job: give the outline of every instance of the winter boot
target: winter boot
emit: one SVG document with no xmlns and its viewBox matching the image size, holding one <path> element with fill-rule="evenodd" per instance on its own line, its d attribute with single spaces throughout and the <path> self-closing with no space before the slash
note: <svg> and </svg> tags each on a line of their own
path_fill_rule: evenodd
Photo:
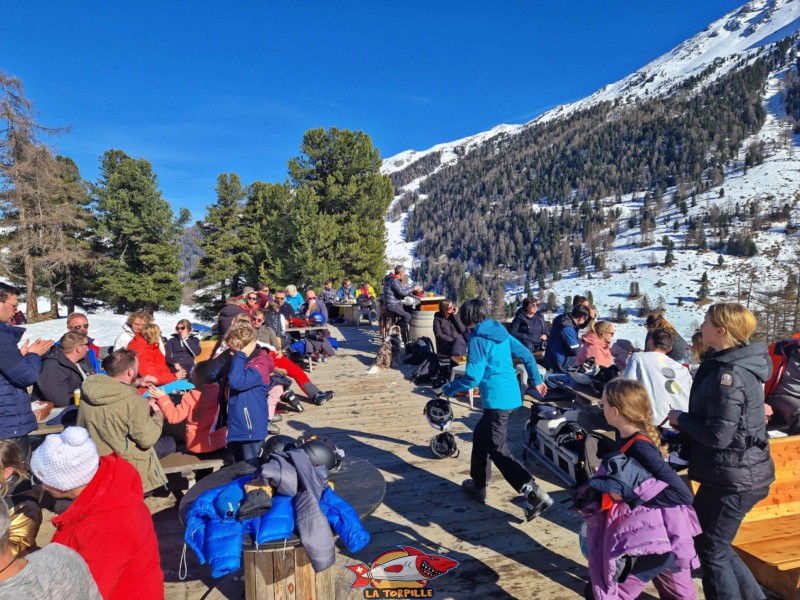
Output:
<svg viewBox="0 0 800 600">
<path fill-rule="evenodd" d="M 486 487 L 481 488 L 477 488 L 473 479 L 468 479 L 463 481 L 461 486 L 462 490 L 479 502 L 485 504 L 487 501 L 487 491 Z"/>
<path fill-rule="evenodd" d="M 524 507 L 524 513 L 526 521 L 530 521 L 552 506 L 554 502 L 552 498 L 532 479 L 519 490 L 526 498 L 526 503 Z"/>
<path fill-rule="evenodd" d="M 303 412 L 304 409 L 299 399 L 293 391 L 288 390 L 281 396 L 280 400 L 291 407 L 294 411 L 299 412 Z"/>
<path fill-rule="evenodd" d="M 329 400 L 333 399 L 336 394 L 332 391 L 328 391 L 324 392 L 319 392 L 312 397 L 312 400 L 316 405 L 321 406 Z"/>
</svg>

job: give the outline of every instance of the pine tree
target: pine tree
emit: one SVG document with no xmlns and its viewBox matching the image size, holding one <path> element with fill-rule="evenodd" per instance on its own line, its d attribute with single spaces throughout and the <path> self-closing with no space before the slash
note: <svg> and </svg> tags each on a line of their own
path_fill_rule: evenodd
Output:
<svg viewBox="0 0 800 600">
<path fill-rule="evenodd" d="M 708 282 L 708 275 L 706 271 L 704 271 L 701 278 L 701 282 Z"/>
<path fill-rule="evenodd" d="M 709 293 L 709 289 L 707 281 L 702 281 L 698 294 L 698 300 L 707 300 Z"/>
<path fill-rule="evenodd" d="M 548 312 L 555 312 L 557 308 L 557 297 L 554 292 L 550 292 L 547 296 L 547 304 L 546 304 Z"/>
<path fill-rule="evenodd" d="M 183 208 L 177 220 L 169 204 L 162 196 L 150 163 L 143 159 L 133 159 L 120 150 L 107 150 L 102 157 L 98 184 L 94 186 L 98 211 L 98 232 L 102 241 L 103 259 L 98 280 L 99 292 L 102 298 L 114 305 L 119 313 L 140 308 L 151 310 L 163 309 L 172 312 L 179 309 L 182 298 L 182 288 L 178 275 L 181 263 L 176 240 L 181 229 L 190 218 L 189 211 Z"/>
<path fill-rule="evenodd" d="M 394 194 L 390 179 L 380 173 L 381 161 L 379 152 L 368 135 L 359 131 L 320 128 L 306 131 L 300 148 L 301 155 L 289 161 L 289 174 L 294 195 L 289 207 L 288 254 L 291 261 L 284 264 L 282 277 L 297 284 L 318 285 L 329 276 L 338 274 L 361 278 L 380 279 L 385 271 L 385 215 Z"/>
<path fill-rule="evenodd" d="M 669 266 L 673 264 L 675 259 L 674 254 L 672 247 L 673 246 L 669 246 L 666 252 L 664 262 L 664 266 Z"/>
<path fill-rule="evenodd" d="M 650 299 L 647 294 L 643 294 L 639 302 L 638 307 L 638 313 L 640 317 L 644 317 L 652 312 L 652 308 Z"/>
<path fill-rule="evenodd" d="M 467 274 L 463 279 L 457 295 L 458 303 L 461 304 L 466 301 L 476 298 L 478 295 L 477 285 L 474 278 L 471 274 Z"/>
<path fill-rule="evenodd" d="M 493 318 L 499 321 L 505 320 L 506 316 L 507 306 L 505 300 L 505 286 L 502 284 L 498 284 L 494 289 L 492 293 L 492 310 Z"/>
<path fill-rule="evenodd" d="M 89 260 L 89 247 L 80 234 L 87 230 L 88 220 L 83 182 L 70 169 L 75 165 L 66 159 L 57 159 L 39 137 L 59 132 L 36 124 L 33 104 L 26 98 L 20 81 L 0 73 L 0 122 L 4 123 L 0 136 L 0 226 L 3 231 L 0 242 L 6 249 L 1 264 L 6 276 L 13 281 L 24 283 L 27 320 L 33 322 L 45 318 L 58 316 L 58 290 L 72 268 Z M 37 299 L 40 289 L 47 292 L 51 301 L 51 309 L 48 314 L 39 315 Z"/>
<path fill-rule="evenodd" d="M 717 262 L 720 267 L 724 265 L 724 259 L 722 255 L 719 255 L 718 258 Z"/>
<path fill-rule="evenodd" d="M 628 320 L 628 315 L 627 311 L 623 308 L 621 304 L 619 304 L 616 310 L 616 321 L 619 323 L 626 323 Z"/>
<path fill-rule="evenodd" d="M 227 297 L 238 293 L 245 280 L 243 271 L 251 260 L 253 247 L 243 238 L 248 233 L 241 223 L 242 203 L 246 193 L 237 174 L 222 174 L 218 176 L 216 189 L 217 197 L 216 203 L 208 207 L 206 217 L 198 223 L 203 236 L 200 245 L 203 255 L 192 277 L 201 291 L 195 296 L 200 306 L 194 310 L 198 317 L 207 320 L 213 319 L 225 303 Z"/>
</svg>

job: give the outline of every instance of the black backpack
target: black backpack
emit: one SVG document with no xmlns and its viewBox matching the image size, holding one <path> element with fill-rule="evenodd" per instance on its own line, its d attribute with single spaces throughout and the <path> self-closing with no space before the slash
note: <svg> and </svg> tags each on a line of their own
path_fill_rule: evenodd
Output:
<svg viewBox="0 0 800 600">
<path fill-rule="evenodd" d="M 431 356 L 424 358 L 417 368 L 405 378 L 414 384 L 430 383 L 437 377 L 439 370 L 439 365 L 438 360 L 435 354 Z"/>
<path fill-rule="evenodd" d="M 430 338 L 424 336 L 414 340 L 409 349 L 408 355 L 405 360 L 405 364 L 416 365 L 420 365 L 427 359 L 431 358 L 436 362 L 436 355 L 433 344 Z"/>
</svg>

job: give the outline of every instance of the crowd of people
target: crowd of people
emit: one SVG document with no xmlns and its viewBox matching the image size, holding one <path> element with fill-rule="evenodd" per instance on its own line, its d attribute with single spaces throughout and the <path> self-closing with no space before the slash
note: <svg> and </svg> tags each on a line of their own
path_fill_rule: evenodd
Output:
<svg viewBox="0 0 800 600">
<path fill-rule="evenodd" d="M 529 521 L 554 503 L 507 448 L 508 418 L 522 403 L 513 360 L 522 363 L 535 396 L 546 401 L 548 391 L 533 355 L 537 352 L 549 372 L 547 378 L 580 385 L 573 377 L 580 365 L 593 364 L 593 380 L 602 394 L 596 409 L 605 428 L 616 432 L 616 440 L 594 476 L 575 491 L 575 507 L 587 520 L 586 544 L 591 579 L 586 598 L 636 598 L 652 580 L 662 598 L 696 598 L 690 570 L 701 565 L 703 588 L 707 598 L 764 599 L 765 594 L 731 545 L 746 514 L 767 495 L 776 473 L 769 451 L 764 385 L 770 378 L 772 364 L 766 345 L 752 340 L 757 320 L 747 308 L 733 302 L 710 305 L 690 352 L 700 363 L 692 377 L 687 344 L 661 313 L 648 316 L 644 351 L 615 339 L 615 324 L 599 319 L 586 297 L 576 296 L 570 311 L 557 316 L 549 328 L 541 317 L 536 299 L 527 298 L 509 325 L 491 321 L 489 307 L 480 300 L 468 300 L 459 311 L 444 300 L 437 315 L 436 339 L 439 352 L 452 356 L 453 335 L 466 341 L 466 369 L 464 374 L 433 393 L 450 397 L 479 386 L 484 411 L 473 432 L 470 478 L 461 483 L 464 491 L 479 502 L 487 502 L 492 462 L 512 488 L 526 497 L 525 516 Z M 688 477 L 700 485 L 694 496 L 667 460 L 661 426 L 680 434 L 682 461 L 688 465 Z M 791 427 L 800 409 L 796 395 L 792 409 L 784 409 Z"/>
<path fill-rule="evenodd" d="M 75 312 L 66 319 L 67 330 L 59 341 L 35 340 L 19 344 L 24 330 L 11 324 L 20 296 L 18 289 L 0 282 L 0 496 L 0 591 L 46 590 L 54 583 L 45 573 L 64 573 L 59 590 L 81 589 L 81 598 L 128 598 L 133 588 L 142 597 L 162 597 L 163 583 L 154 528 L 144 498 L 166 487 L 160 459 L 176 450 L 176 440 L 164 434 L 164 423 L 186 423 L 184 447 L 202 458 L 228 452 L 232 460 L 258 464 L 265 440 L 278 431 L 279 403 L 299 412 L 304 406 L 290 388 L 294 382 L 313 404 L 324 405 L 334 393 L 320 390 L 292 357 L 312 355 L 323 361 L 335 355 L 335 343 L 325 325 L 340 304 L 362 303 L 366 312 L 377 310 L 377 299 L 368 281 L 357 287 L 347 278 L 337 291 L 329 280 L 319 294 L 310 289 L 302 296 L 294 285 L 278 291 L 261 284 L 229 299 L 217 319 L 218 339 L 208 359 L 189 321 L 181 319 L 167 340 L 149 312 L 132 312 L 107 356 L 90 337 L 89 316 Z M 765 345 L 752 340 L 756 317 L 741 304 L 721 303 L 710 306 L 690 349 L 700 365 L 692 375 L 687 344 L 661 313 L 647 317 L 644 350 L 617 339 L 614 323 L 601 319 L 587 298 L 577 295 L 570 310 L 546 324 L 535 298 L 527 298 L 509 324 L 496 322 L 484 300 L 469 300 L 459 308 L 443 299 L 433 320 L 437 352 L 466 367 L 464 375 L 433 391 L 447 397 L 479 387 L 484 411 L 474 429 L 469 478 L 462 483 L 463 491 L 479 502 L 487 502 L 493 463 L 507 482 L 525 498 L 524 517 L 531 521 L 554 503 L 507 446 L 509 417 L 522 403 L 518 376 L 523 370 L 535 396 L 545 401 L 549 390 L 535 357 L 556 377 L 575 385 L 577 369 L 592 365 L 592 376 L 603 392 L 597 410 L 605 424 L 616 432 L 616 442 L 594 478 L 576 491 L 575 506 L 586 517 L 591 598 L 635 598 L 651 580 L 663 598 L 694 598 L 690 570 L 701 564 L 704 591 L 709 598 L 764 598 L 762 591 L 731 545 L 745 514 L 766 495 L 776 475 L 767 444 L 764 388 L 773 367 Z M 408 284 L 404 267 L 397 267 L 384 279 L 382 309 L 396 316 L 408 335 L 410 303 L 403 301 L 420 290 Z M 35 449 L 30 434 L 37 426 L 30 400 L 49 401 L 62 410 L 63 433 L 50 435 Z M 701 485 L 694 496 L 666 461 L 660 426 L 679 430 L 689 477 Z M 58 502 L 54 543 L 34 552 L 43 494 Z M 610 544 L 628 549 L 620 560 L 608 561 Z"/>
<path fill-rule="evenodd" d="M 47 591 L 54 583 L 43 581 L 48 564 L 52 573 L 69 572 L 55 597 L 62 597 L 67 590 L 80 589 L 73 597 L 114 599 L 134 597 L 163 598 L 163 576 L 159 564 L 157 541 L 145 497 L 166 492 L 167 480 L 159 460 L 177 450 L 177 439 L 164 433 L 164 423 L 185 423 L 185 451 L 203 458 L 211 456 L 257 464 L 268 436 L 279 433 L 279 402 L 298 412 L 305 410 L 299 396 L 290 389 L 293 383 L 316 406 L 333 399 L 335 392 L 320 390 L 292 357 L 315 353 L 323 362 L 336 353 L 327 327 L 327 307 L 311 289 L 302 298 L 294 285 L 273 293 L 267 285 L 244 289 L 240 296 L 229 299 L 218 318 L 218 339 L 208 358 L 188 319 L 180 319 L 168 340 L 149 312 L 139 310 L 129 315 L 112 347 L 104 352 L 90 336 L 89 315 L 72 313 L 66 319 L 66 333 L 58 340 L 34 340 L 19 345 L 24 329 L 11 324 L 21 294 L 14 286 L 0 284 L 0 493 L 6 501 L 0 516 L 0 559 L 8 556 L 8 565 L 0 564 L 0 595 L 28 590 Z M 38 426 L 31 402 L 50 403 L 61 412 L 55 420 L 66 427 L 61 434 L 31 437 Z M 56 513 L 54 543 L 33 553 L 44 501 Z M 292 319 L 299 317 L 309 326 L 291 327 Z"/>
</svg>

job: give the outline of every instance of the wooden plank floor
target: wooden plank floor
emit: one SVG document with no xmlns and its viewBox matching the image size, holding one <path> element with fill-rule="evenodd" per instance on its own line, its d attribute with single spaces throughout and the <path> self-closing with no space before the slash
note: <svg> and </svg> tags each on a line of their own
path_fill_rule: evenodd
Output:
<svg viewBox="0 0 800 600">
<path fill-rule="evenodd" d="M 503 598 L 572 599 L 581 597 L 588 573 L 576 539 L 581 519 L 567 511 L 570 496 L 554 475 L 529 459 L 525 463 L 556 500 L 555 507 L 529 524 L 522 519 L 521 499 L 498 474 L 491 485 L 489 503 L 484 506 L 470 501 L 460 490 L 460 482 L 468 477 L 472 430 L 480 414 L 470 410 L 466 400 L 453 402 L 456 420 L 451 431 L 456 435 L 461 452 L 459 457 L 437 461 L 430 452 L 428 442 L 435 432 L 427 423 L 421 411 L 429 396 L 428 388 L 417 390 L 396 369 L 369 376 L 366 372 L 377 348 L 376 328 L 341 327 L 336 337 L 343 343 L 337 357 L 315 369 L 311 378 L 321 390 L 334 389 L 337 397 L 320 408 L 306 403 L 305 413 L 284 413 L 281 431 L 293 435 L 316 433 L 328 435 L 351 456 L 367 459 L 380 469 L 386 480 L 385 502 L 364 524 L 373 537 L 366 549 L 352 556 L 339 544 L 338 566 L 373 560 L 376 556 L 401 544 L 445 555 L 461 563 L 459 567 L 431 583 L 437 598 Z M 187 550 L 188 578 L 180 582 L 178 575 L 183 533 L 173 498 L 148 500 L 158 532 L 167 600 L 243 598 L 243 582 L 233 574 L 215 581 Z M 354 575 L 344 568 L 334 570 L 338 599 L 364 598 L 362 590 L 348 590 Z M 519 457 L 526 410 L 522 409 L 512 418 L 510 435 L 514 451 Z M 48 523 L 38 536 L 42 545 L 53 535 Z"/>
</svg>

